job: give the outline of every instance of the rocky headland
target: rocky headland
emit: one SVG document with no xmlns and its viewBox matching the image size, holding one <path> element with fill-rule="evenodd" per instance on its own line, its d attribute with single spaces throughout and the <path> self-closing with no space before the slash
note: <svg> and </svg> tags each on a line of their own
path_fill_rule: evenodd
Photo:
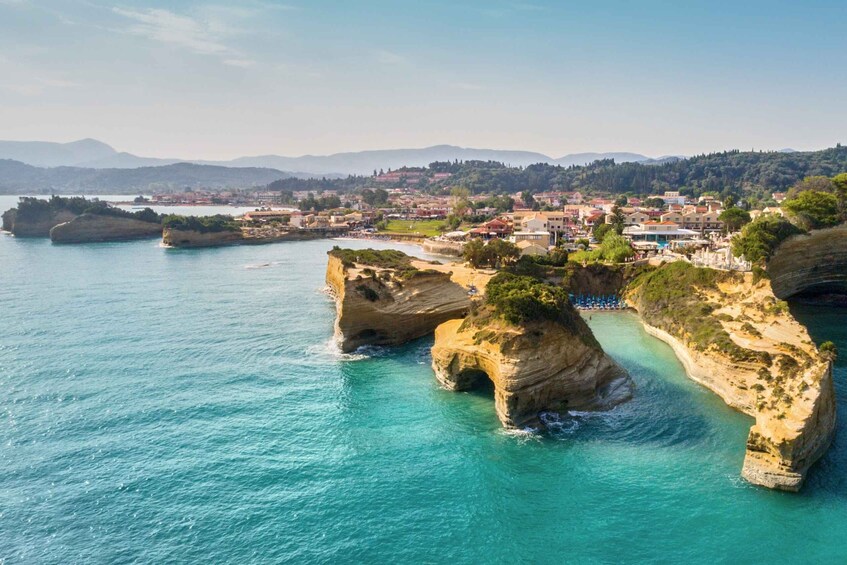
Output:
<svg viewBox="0 0 847 565">
<path fill-rule="evenodd" d="M 496 413 L 505 427 L 519 427 L 538 424 L 540 413 L 573 410 L 605 410 L 629 399 L 632 394 L 632 384 L 625 370 L 605 354 L 589 328 L 569 302 L 563 290 L 525 277 L 500 274 L 489 283 L 487 300 L 465 319 L 445 322 L 436 329 L 432 357 L 433 368 L 440 383 L 448 389 L 459 391 L 473 389 L 488 379 L 493 383 Z M 512 308 L 518 305 L 525 314 L 519 314 Z"/>
<path fill-rule="evenodd" d="M 207 247 L 211 247 L 240 244 L 244 242 L 244 238 L 241 231 L 237 229 L 232 230 L 205 231 L 186 229 L 181 229 L 170 227 L 165 227 L 162 232 L 163 244 L 170 247 L 184 247 L 188 248 Z"/>
<path fill-rule="evenodd" d="M 354 250 L 335 248 L 329 252 L 326 280 L 336 302 L 336 335 L 343 352 L 350 352 L 364 345 L 397 345 L 429 334 L 440 324 L 447 320 L 464 317 L 470 305 L 467 289 L 452 279 L 452 273 L 430 268 L 434 267 L 398 251 Z"/>
<path fill-rule="evenodd" d="M 158 237 L 162 232 L 161 223 L 145 221 L 134 218 L 96 214 L 84 213 L 66 222 L 55 225 L 49 231 L 50 238 L 55 243 L 80 243 L 120 241 Z"/>
<path fill-rule="evenodd" d="M 787 304 L 776 297 L 767 278 L 755 281 L 752 274 L 729 273 L 695 267 L 678 261 L 643 274 L 632 282 L 627 292 L 628 298 L 641 317 L 647 331 L 672 347 L 691 378 L 715 392 L 728 404 L 755 419 L 748 436 L 742 476 L 751 483 L 781 490 L 796 491 L 801 487 L 810 466 L 824 454 L 830 444 L 835 428 L 835 399 L 830 359 L 815 346 L 804 327 L 791 316 Z"/>
</svg>

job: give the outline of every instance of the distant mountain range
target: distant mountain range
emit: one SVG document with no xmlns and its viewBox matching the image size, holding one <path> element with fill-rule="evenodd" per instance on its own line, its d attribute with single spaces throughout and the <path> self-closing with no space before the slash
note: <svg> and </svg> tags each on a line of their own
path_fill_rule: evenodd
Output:
<svg viewBox="0 0 847 565">
<path fill-rule="evenodd" d="M 660 162 L 636 153 L 579 153 L 557 158 L 534 152 L 466 148 L 448 145 L 441 145 L 416 149 L 396 149 L 338 153 L 324 156 L 306 155 L 298 157 L 271 155 L 241 157 L 227 161 L 220 161 L 150 158 L 117 151 L 107 144 L 93 139 L 86 139 L 68 143 L 0 141 L 0 159 L 10 159 L 38 167 L 56 167 L 67 166 L 94 169 L 132 169 L 142 167 L 157 167 L 185 163 L 226 167 L 245 167 L 295 171 L 291 175 L 300 177 L 329 175 L 333 176 L 370 175 L 375 170 L 394 169 L 405 166 L 425 166 L 434 161 L 470 160 L 499 161 L 512 166 L 526 166 L 538 163 L 546 163 L 567 166 L 587 164 L 599 159 L 613 159 L 617 162 Z"/>
<path fill-rule="evenodd" d="M 155 191 L 172 191 L 187 188 L 202 188 L 219 189 L 264 186 L 278 179 L 290 177 L 288 173 L 274 169 L 251 167 L 229 167 L 183 163 L 160 166 L 151 166 L 128 169 L 100 169 L 62 166 L 46 168 L 33 166 L 16 160 L 0 159 L 0 194 L 55 193 L 61 194 L 74 193 L 128 194 Z"/>
</svg>

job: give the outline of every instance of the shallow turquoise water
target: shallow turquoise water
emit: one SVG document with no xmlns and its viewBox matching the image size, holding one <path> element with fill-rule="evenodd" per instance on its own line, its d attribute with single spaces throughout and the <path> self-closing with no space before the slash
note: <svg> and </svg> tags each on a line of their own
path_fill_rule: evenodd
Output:
<svg viewBox="0 0 847 565">
<path fill-rule="evenodd" d="M 505 433 L 496 421 L 490 392 L 454 394 L 437 388 L 429 363 L 430 338 L 399 348 L 344 358 L 329 345 L 335 308 L 322 290 L 327 241 L 201 250 L 165 250 L 152 241 L 65 247 L 2 236 L 0 240 L 0 302 L 3 312 L 0 357 L 0 562 L 422 562 L 611 562 L 615 561 L 760 562 L 843 561 L 847 553 L 847 469 L 844 391 L 847 368 L 842 360 L 837 369 L 840 427 L 836 443 L 799 496 L 751 488 L 739 478 L 749 419 L 725 407 L 715 396 L 688 380 L 668 347 L 645 334 L 630 314 L 598 314 L 589 322 L 606 349 L 630 370 L 637 384 L 636 399 L 606 415 L 575 415 L 556 435 L 542 437 Z M 818 340 L 832 339 L 847 353 L 846 311 L 805 307 L 796 310 Z"/>
</svg>

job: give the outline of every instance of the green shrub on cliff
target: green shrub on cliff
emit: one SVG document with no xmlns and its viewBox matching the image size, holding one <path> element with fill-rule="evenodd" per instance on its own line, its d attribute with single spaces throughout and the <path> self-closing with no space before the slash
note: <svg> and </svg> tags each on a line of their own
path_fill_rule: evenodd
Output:
<svg viewBox="0 0 847 565">
<path fill-rule="evenodd" d="M 518 325 L 545 320 L 557 322 L 567 326 L 574 327 L 579 316 L 569 301 L 567 293 L 563 288 L 528 277 L 501 272 L 491 279 L 486 287 L 486 304 L 492 309 L 494 314 L 511 324 Z"/>
<path fill-rule="evenodd" d="M 831 341 L 826 341 L 821 344 L 819 349 L 822 355 L 827 359 L 834 362 L 837 357 L 838 353 L 836 345 Z"/>
<path fill-rule="evenodd" d="M 748 261 L 759 264 L 767 262 L 781 243 L 790 236 L 805 233 L 804 231 L 786 219 L 777 215 L 767 214 L 758 218 L 743 228 L 740 234 L 732 239 L 732 251 L 735 256 L 739 257 L 743 255 Z"/>
<path fill-rule="evenodd" d="M 201 233 L 214 233 L 226 231 L 238 231 L 240 228 L 237 222 L 233 220 L 232 216 L 225 215 L 203 216 L 205 217 L 191 216 L 184 216 L 171 214 L 165 217 L 162 224 L 166 228 L 187 231 L 195 231 Z"/>
<path fill-rule="evenodd" d="M 413 268 L 411 262 L 413 258 L 400 251 L 391 249 L 379 250 L 369 248 L 367 249 L 348 249 L 335 246 L 328 252 L 328 254 L 341 260 L 343 265 L 347 268 L 350 268 L 357 264 L 386 269 L 404 270 Z"/>
<path fill-rule="evenodd" d="M 738 346 L 730 337 L 718 318 L 713 315 L 714 307 L 703 299 L 704 293 L 719 293 L 718 282 L 731 280 L 739 275 L 733 273 L 695 267 L 687 262 L 679 261 L 641 274 L 631 284 L 642 318 L 649 324 L 692 343 L 696 349 L 703 351 L 713 346 L 734 360 L 761 360 L 759 353 Z"/>
</svg>

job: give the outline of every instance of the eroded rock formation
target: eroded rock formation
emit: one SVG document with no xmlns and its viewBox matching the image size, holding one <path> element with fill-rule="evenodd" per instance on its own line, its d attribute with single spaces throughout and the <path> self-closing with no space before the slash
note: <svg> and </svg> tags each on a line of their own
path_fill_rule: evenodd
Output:
<svg viewBox="0 0 847 565">
<path fill-rule="evenodd" d="M 632 397 L 632 385 L 627 373 L 604 353 L 587 326 L 577 315 L 576 327 L 569 328 L 551 320 L 516 326 L 497 319 L 478 326 L 471 320 L 451 320 L 436 328 L 432 357 L 433 368 L 438 379 L 446 388 L 459 391 L 474 388 L 483 379 L 490 379 L 494 385 L 495 405 L 497 414 L 504 427 L 519 427 L 536 423 L 539 413 L 546 411 L 589 410 L 607 409 Z"/>
<path fill-rule="evenodd" d="M 804 292 L 822 294 L 847 294 L 847 223 L 836 227 L 812 231 L 808 234 L 792 236 L 780 245 L 768 263 L 767 268 L 774 294 L 778 297 L 784 299 Z"/>
<path fill-rule="evenodd" d="M 690 377 L 718 394 L 727 404 L 753 417 L 756 421 L 749 431 L 742 476 L 752 483 L 781 490 L 798 491 L 811 465 L 825 453 L 834 434 L 836 413 L 831 361 L 819 352 L 804 327 L 791 316 L 786 304 L 776 298 L 767 279 L 754 283 L 751 274 L 725 273 L 674 263 L 663 267 L 635 282 L 627 297 L 640 314 L 648 332 L 669 344 L 674 350 Z"/>
<path fill-rule="evenodd" d="M 192 230 L 182 230 L 171 228 L 165 228 L 162 233 L 163 240 L 163 244 L 172 247 L 211 247 L 237 244 L 242 243 L 244 239 L 241 230 L 233 231 L 227 230 L 212 232 L 203 232 Z"/>
<path fill-rule="evenodd" d="M 117 241 L 158 237 L 163 231 L 160 223 L 143 221 L 133 218 L 88 213 L 77 216 L 69 221 L 57 225 L 50 229 L 49 234 L 52 241 L 56 243 L 77 243 Z"/>
<path fill-rule="evenodd" d="M 327 268 L 326 280 L 335 297 L 337 310 L 336 323 L 336 334 L 343 352 L 350 352 L 364 345 L 397 345 L 429 334 L 440 324 L 448 320 L 464 316 L 468 309 L 470 302 L 466 288 L 452 281 L 450 273 L 416 268 L 399 270 L 358 263 L 351 264 L 330 252 Z"/>
<path fill-rule="evenodd" d="M 36 220 L 22 219 L 15 209 L 6 212 L 3 219 L 4 229 L 20 237 L 48 237 L 52 228 L 59 224 L 70 221 L 76 217 L 76 214 L 66 210 L 61 210 L 51 214 L 46 217 L 40 217 Z"/>
</svg>

